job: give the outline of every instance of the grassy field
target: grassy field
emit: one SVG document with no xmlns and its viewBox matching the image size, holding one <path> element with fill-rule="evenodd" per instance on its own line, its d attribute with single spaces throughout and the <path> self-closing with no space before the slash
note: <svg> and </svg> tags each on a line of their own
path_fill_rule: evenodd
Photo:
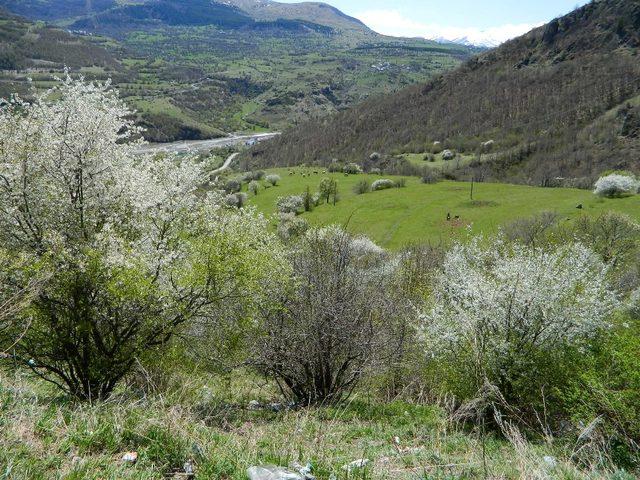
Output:
<svg viewBox="0 0 640 480">
<path fill-rule="evenodd" d="M 46 385 L 19 375 L 0 373 L 0 478 L 16 480 L 62 480 L 185 479 L 184 464 L 189 461 L 194 467 L 197 479 L 247 480 L 246 469 L 251 465 L 272 464 L 285 466 L 311 463 L 314 475 L 320 480 L 411 479 L 433 480 L 487 478 L 519 479 L 532 478 L 582 479 L 606 477 L 579 475 L 566 462 L 546 473 L 542 458 L 548 454 L 564 463 L 570 453 L 563 444 L 530 444 L 525 454 L 494 434 L 484 440 L 476 433 L 450 423 L 441 408 L 396 400 L 385 404 L 367 396 L 357 395 L 348 403 L 338 407 L 280 410 L 274 402 L 280 398 L 270 384 L 250 375 L 236 375 L 227 379 L 191 371 L 164 377 L 161 392 L 154 391 L 153 384 L 132 384 L 130 392 L 120 391 L 110 401 L 90 405 L 75 404 Z M 343 467 L 359 459 L 370 460 L 366 467 L 349 472 Z M 139 461 L 134 465 L 121 461 L 125 452 L 137 452 Z M 531 468 L 549 476 L 531 477 Z M 250 407 L 250 401 L 259 402 L 260 407 Z M 150 374 L 151 382 L 160 378 Z M 619 475 L 620 480 L 634 478 Z"/>
<path fill-rule="evenodd" d="M 366 234 L 383 247 L 397 249 L 408 243 L 448 241 L 463 238 L 468 232 L 488 234 L 496 233 L 501 226 L 517 218 L 529 216 L 544 211 L 558 212 L 564 222 L 573 220 L 582 215 L 595 215 L 611 210 L 627 214 L 640 221 L 640 196 L 617 199 L 602 199 L 585 190 L 540 188 L 517 185 L 481 183 L 474 185 L 473 202 L 470 198 L 470 183 L 444 181 L 433 185 L 422 184 L 418 178 L 406 178 L 406 187 L 357 195 L 353 191 L 354 185 L 363 179 L 370 181 L 383 177 L 366 175 L 323 174 L 321 170 L 315 175 L 313 170 L 297 168 L 292 176 L 287 169 L 269 170 L 280 175 L 282 180 L 278 186 L 261 190 L 256 197 L 251 196 L 250 203 L 263 213 L 269 215 L 274 214 L 277 197 L 302 193 L 308 186 L 312 192 L 316 192 L 322 177 L 329 176 L 337 180 L 341 200 L 335 205 L 320 205 L 313 212 L 302 214 L 313 225 L 337 224 L 348 225 L 349 231 Z M 448 212 L 453 217 L 452 221 L 446 221 Z"/>
</svg>

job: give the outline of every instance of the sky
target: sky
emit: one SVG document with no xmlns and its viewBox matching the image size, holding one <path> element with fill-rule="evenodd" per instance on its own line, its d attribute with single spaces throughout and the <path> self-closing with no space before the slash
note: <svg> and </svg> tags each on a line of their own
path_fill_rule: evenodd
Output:
<svg viewBox="0 0 640 480">
<path fill-rule="evenodd" d="M 371 28 L 380 33 L 394 36 L 457 39 L 465 37 L 477 44 L 484 39 L 490 39 L 496 44 L 520 35 L 559 16 L 567 13 L 579 6 L 589 3 L 585 0 L 324 0 L 342 11 L 361 20 Z M 289 3 L 294 3 L 301 0 L 279 0 Z"/>
</svg>

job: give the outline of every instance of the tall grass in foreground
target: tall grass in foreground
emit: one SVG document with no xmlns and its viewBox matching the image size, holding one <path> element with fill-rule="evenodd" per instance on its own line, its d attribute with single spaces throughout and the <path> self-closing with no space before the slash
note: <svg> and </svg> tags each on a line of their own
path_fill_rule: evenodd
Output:
<svg viewBox="0 0 640 480">
<path fill-rule="evenodd" d="M 359 395 L 343 406 L 290 410 L 269 402 L 276 397 L 274 387 L 246 374 L 223 380 L 192 372 L 164 376 L 160 382 L 152 375 L 130 387 L 130 393 L 119 392 L 111 400 L 91 405 L 69 402 L 41 383 L 35 383 L 25 377 L 0 374 L 0 479 L 146 479 L 179 478 L 186 461 L 196 464 L 196 478 L 245 479 L 247 466 L 266 463 L 282 465 L 311 462 L 317 478 L 398 479 L 506 478 L 513 479 L 571 479 L 614 478 L 620 480 L 634 477 L 610 467 L 606 458 L 595 455 L 597 444 L 594 428 L 588 442 L 556 443 L 550 436 L 545 442 L 531 443 L 511 424 L 502 424 L 507 440 L 476 430 L 469 430 L 451 421 L 443 408 L 398 401 L 382 404 L 367 396 Z M 371 460 L 366 468 L 347 472 L 343 466 L 361 457 Z M 139 459 L 135 465 L 124 464 L 120 458 L 127 451 L 138 451 Z M 250 400 L 258 400 L 263 407 L 250 408 Z M 585 448 L 590 448 L 589 455 L 580 455 Z"/>
</svg>

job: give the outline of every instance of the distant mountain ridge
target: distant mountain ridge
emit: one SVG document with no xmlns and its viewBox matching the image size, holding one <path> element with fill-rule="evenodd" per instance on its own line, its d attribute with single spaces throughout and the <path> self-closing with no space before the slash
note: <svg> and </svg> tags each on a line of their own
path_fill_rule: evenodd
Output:
<svg viewBox="0 0 640 480">
<path fill-rule="evenodd" d="M 111 8 L 115 8 L 119 3 L 115 0 L 23 0 L 0 0 L 0 6 L 10 12 L 27 18 L 51 21 L 96 14 Z"/>
<path fill-rule="evenodd" d="M 114 0 L 0 0 L 0 6 L 18 15 L 50 21 L 72 21 L 72 28 L 95 28 L 119 26 L 157 22 L 173 25 L 216 25 L 233 28 L 248 27 L 255 22 L 272 22 L 280 20 L 298 21 L 365 34 L 373 33 L 360 21 L 325 3 L 311 2 L 289 4 L 266 0 L 138 0 L 134 2 L 121 2 Z"/>
<path fill-rule="evenodd" d="M 237 7 L 259 21 L 272 21 L 277 19 L 302 20 L 340 29 L 354 30 L 369 34 L 373 33 L 364 23 L 357 19 L 347 15 L 338 9 L 328 4 L 319 2 L 283 3 L 270 0 L 219 0 L 219 3 L 225 3 Z"/>
<path fill-rule="evenodd" d="M 85 16 L 71 24 L 70 28 L 77 30 L 88 29 L 107 33 L 128 32 L 133 28 L 152 29 L 159 26 L 186 27 L 216 26 L 221 28 L 238 29 L 254 29 L 263 30 L 269 28 L 288 30 L 300 30 L 307 29 L 321 33 L 328 34 L 333 33 L 333 28 L 329 25 L 324 25 L 302 18 L 295 18 L 275 17 L 271 19 L 257 19 L 238 7 L 228 2 L 217 2 L 210 0 L 148 0 L 144 3 L 120 5 Z"/>
<path fill-rule="evenodd" d="M 478 47 L 486 49 L 490 49 L 495 48 L 504 43 L 498 39 L 487 37 L 477 40 L 471 40 L 467 37 L 460 37 L 452 39 L 448 39 L 443 37 L 428 38 L 442 44 L 451 44 L 464 45 L 470 47 Z"/>
<path fill-rule="evenodd" d="M 640 0 L 600 0 L 591 3 L 484 54 L 467 61 L 463 66 L 426 84 L 413 86 L 395 94 L 369 99 L 349 110 L 299 126 L 254 151 L 252 161 L 257 165 L 316 163 L 325 164 L 336 158 L 343 161 L 366 162 L 373 151 L 393 156 L 405 153 L 428 153 L 434 149 L 434 142 L 442 142 L 443 147 L 478 156 L 477 160 L 460 168 L 456 174 L 462 178 L 495 179 L 545 185 L 581 178 L 586 186 L 601 171 L 612 168 L 640 169 Z M 491 152 L 482 150 L 481 144 L 491 141 Z"/>
<path fill-rule="evenodd" d="M 142 27 L 146 25 L 153 26 L 159 23 L 170 26 L 195 26 L 216 25 L 221 27 L 236 28 L 247 26 L 255 21 L 243 12 L 235 7 L 204 0 L 153 0 L 137 4 L 124 4 L 90 14 L 76 21 L 70 27 L 74 29 L 82 29 L 89 28 L 97 30 L 108 30 L 112 28 L 130 30 L 133 26 Z"/>
</svg>

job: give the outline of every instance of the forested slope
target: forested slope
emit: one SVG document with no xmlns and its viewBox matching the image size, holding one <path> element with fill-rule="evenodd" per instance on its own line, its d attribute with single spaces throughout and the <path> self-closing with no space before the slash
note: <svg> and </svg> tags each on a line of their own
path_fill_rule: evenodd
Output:
<svg viewBox="0 0 640 480">
<path fill-rule="evenodd" d="M 373 98 L 354 108 L 331 117 L 304 124 L 253 152 L 254 162 L 265 166 L 302 163 L 326 163 L 333 159 L 363 161 L 374 151 L 392 154 L 429 151 L 435 141 L 443 142 L 443 146 L 470 153 L 479 152 L 481 142 L 495 140 L 489 161 L 477 162 L 466 168 L 480 178 L 495 178 L 542 184 L 546 184 L 557 177 L 589 177 L 607 168 L 638 168 L 640 140 L 640 62 L 638 56 L 640 41 L 640 1 L 606 0 L 594 2 L 506 44 L 469 61 L 459 68 L 426 84 L 410 87 L 394 95 Z"/>
</svg>

